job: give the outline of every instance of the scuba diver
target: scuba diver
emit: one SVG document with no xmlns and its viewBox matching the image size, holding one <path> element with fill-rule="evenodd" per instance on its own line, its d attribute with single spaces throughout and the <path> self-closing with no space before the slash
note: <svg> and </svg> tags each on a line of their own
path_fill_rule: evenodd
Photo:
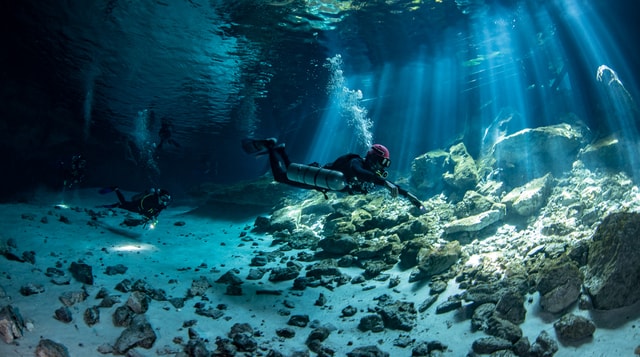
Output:
<svg viewBox="0 0 640 357">
<path fill-rule="evenodd" d="M 140 222 L 145 228 L 148 223 L 155 227 L 158 221 L 158 216 L 171 202 L 171 195 L 166 189 L 156 189 L 152 188 L 136 195 L 132 197 L 131 201 L 127 201 L 118 187 L 103 188 L 98 192 L 101 194 L 115 192 L 118 198 L 119 202 L 113 204 L 101 206 L 107 208 L 119 208 L 142 215 L 144 217 Z"/>
<path fill-rule="evenodd" d="M 345 192 L 349 194 L 365 194 L 376 185 L 386 187 L 394 198 L 399 194 L 405 197 L 417 208 L 424 212 L 424 206 L 416 196 L 387 180 L 387 169 L 391 164 L 389 150 L 381 144 L 373 144 L 364 158 L 357 154 L 350 153 L 339 157 L 333 162 L 321 167 L 317 162 L 307 165 L 292 163 L 286 153 L 284 144 L 278 144 L 276 138 L 260 139 L 261 140 L 245 139 L 241 142 L 245 153 L 257 155 L 269 154 L 271 168 L 275 181 L 301 188 L 318 190 L 324 193 L 326 198 L 326 192 L 331 191 Z"/>
<path fill-rule="evenodd" d="M 72 156 L 70 160 L 68 166 L 63 160 L 59 164 L 63 171 L 63 185 L 67 188 L 71 188 L 84 182 L 86 175 L 86 165 L 87 163 L 84 157 L 80 153 Z"/>
<path fill-rule="evenodd" d="M 156 154 L 161 150 L 165 143 L 175 146 L 176 148 L 180 148 L 181 146 L 177 141 L 172 138 L 173 133 L 175 129 L 172 122 L 167 118 L 163 117 L 161 122 L 161 126 L 158 133 L 160 140 L 155 150 Z"/>
</svg>

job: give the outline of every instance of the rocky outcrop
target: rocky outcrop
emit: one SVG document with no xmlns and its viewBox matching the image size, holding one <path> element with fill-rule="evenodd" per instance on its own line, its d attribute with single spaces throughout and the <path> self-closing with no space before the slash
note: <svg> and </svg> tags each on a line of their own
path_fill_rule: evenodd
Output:
<svg viewBox="0 0 640 357">
<path fill-rule="evenodd" d="M 542 177 L 535 179 L 520 187 L 518 187 L 509 192 L 501 201 L 502 203 L 506 205 L 508 214 L 516 214 L 520 216 L 530 216 L 536 212 L 545 204 L 552 189 L 553 177 L 549 174 L 547 174 Z"/>
<path fill-rule="evenodd" d="M 462 252 L 460 244 L 456 241 L 447 243 L 446 245 L 440 247 L 428 249 L 421 251 L 418 257 L 417 269 L 412 272 L 410 279 L 411 282 L 427 279 L 435 275 L 440 274 L 446 271 L 459 260 Z"/>
<path fill-rule="evenodd" d="M 582 161 L 585 166 L 593 170 L 600 169 L 612 170 L 613 171 L 623 169 L 629 172 L 631 168 L 626 158 L 629 154 L 629 152 L 635 152 L 635 148 L 628 152 L 629 147 L 625 147 L 625 143 L 622 143 L 616 136 L 608 136 L 586 146 L 579 152 L 578 159 Z"/>
<path fill-rule="evenodd" d="M 539 177 L 549 173 L 558 176 L 571 169 L 571 165 L 575 160 L 579 148 L 583 145 L 584 137 L 580 128 L 563 123 L 557 125 L 525 129 L 504 137 L 493 145 L 492 156 L 495 160 L 495 167 L 502 168 L 503 172 L 502 176 L 509 186 L 519 186 L 535 177 Z"/>
<path fill-rule="evenodd" d="M 588 259 L 585 282 L 585 286 L 592 300 L 594 308 L 605 310 L 614 309 L 630 305 L 640 300 L 640 257 L 640 213 L 628 213 L 622 212 L 612 214 L 605 218 L 599 226 L 593 236 L 589 246 Z"/>
<path fill-rule="evenodd" d="M 440 193 L 444 187 L 444 183 L 442 176 L 448 171 L 453 170 L 453 165 L 449 153 L 443 150 L 436 150 L 424 154 L 415 158 L 412 162 L 411 169 L 410 184 L 413 190 L 417 193 L 427 196 Z"/>
<path fill-rule="evenodd" d="M 460 143 L 451 147 L 449 150 L 450 157 L 454 164 L 452 171 L 445 172 L 442 177 L 445 183 L 463 194 L 468 190 L 474 189 L 479 180 L 478 172 L 475 161 L 467 151 L 464 143 Z"/>
</svg>

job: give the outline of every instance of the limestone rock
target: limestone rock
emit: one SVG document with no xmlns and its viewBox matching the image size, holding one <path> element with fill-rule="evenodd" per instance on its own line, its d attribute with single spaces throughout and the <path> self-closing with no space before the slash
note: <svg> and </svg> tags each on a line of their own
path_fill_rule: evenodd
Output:
<svg viewBox="0 0 640 357">
<path fill-rule="evenodd" d="M 592 170 L 599 169 L 605 169 L 618 170 L 621 168 L 628 168 L 628 164 L 624 158 L 626 155 L 624 146 L 616 136 L 608 136 L 584 147 L 579 153 L 578 158 L 583 162 L 585 166 Z"/>
<path fill-rule="evenodd" d="M 118 354 L 124 354 L 132 348 L 137 347 L 141 347 L 149 350 L 153 345 L 157 337 L 152 327 L 144 315 L 137 315 L 132 319 L 131 323 L 121 334 L 114 345 L 114 351 Z"/>
<path fill-rule="evenodd" d="M 347 254 L 358 247 L 358 245 L 354 238 L 347 236 L 341 237 L 332 237 L 324 239 L 318 242 L 318 246 L 328 253 L 338 255 L 343 255 Z"/>
<path fill-rule="evenodd" d="M 193 280 L 187 294 L 190 297 L 199 296 L 203 296 L 207 290 L 211 287 L 211 285 L 207 278 L 203 276 L 196 280 Z"/>
<path fill-rule="evenodd" d="M 558 313 L 577 301 L 580 295 L 582 283 L 582 275 L 575 263 L 571 262 L 553 262 L 543 267 L 538 277 L 537 288 L 541 296 L 540 305 L 546 311 L 553 313 Z"/>
<path fill-rule="evenodd" d="M 441 150 L 436 150 L 424 154 L 414 159 L 411 165 L 411 170 L 410 185 L 416 192 L 425 195 L 429 195 L 441 192 L 444 187 L 444 181 L 441 179 L 445 172 L 453 169 L 453 164 L 450 160 L 450 156 L 448 152 Z"/>
<path fill-rule="evenodd" d="M 92 326 L 98 323 L 100 319 L 100 312 L 98 306 L 94 306 L 86 309 L 83 315 L 83 318 L 85 322 L 88 326 Z"/>
<path fill-rule="evenodd" d="M 510 289 L 505 291 L 496 305 L 496 315 L 515 324 L 522 324 L 525 320 L 527 310 L 524 304 L 524 295 L 518 291 Z"/>
<path fill-rule="evenodd" d="M 378 307 L 377 305 L 376 310 L 381 317 L 385 328 L 407 331 L 411 331 L 416 322 L 417 312 L 412 302 L 400 301 L 380 301 Z"/>
<path fill-rule="evenodd" d="M 594 308 L 606 310 L 628 306 L 640 300 L 640 261 L 640 240 L 636 238 L 640 235 L 640 213 L 614 213 L 606 217 L 598 227 L 592 238 L 589 248 L 587 267 L 585 275 L 585 286 L 592 299 Z"/>
<path fill-rule="evenodd" d="M 443 174 L 443 179 L 446 184 L 454 188 L 463 192 L 475 188 L 475 187 L 479 180 L 478 171 L 474 160 L 468 152 L 463 142 L 451 147 L 449 151 L 451 159 L 454 163 L 453 172 L 447 172 Z"/>
<path fill-rule="evenodd" d="M 114 266 L 108 266 L 105 271 L 105 274 L 110 276 L 120 274 L 125 274 L 128 269 L 129 268 L 121 264 L 118 264 Z"/>
<path fill-rule="evenodd" d="M 543 329 L 538 336 L 535 341 L 530 347 L 529 351 L 527 355 L 532 356 L 552 356 L 559 350 L 558 343 Z"/>
<path fill-rule="evenodd" d="M 521 216 L 530 216 L 539 210 L 546 202 L 550 193 L 553 182 L 553 177 L 549 174 L 547 174 L 542 177 L 533 180 L 523 186 L 515 188 L 506 195 L 501 201 L 503 203 L 507 205 L 507 213 L 514 212 Z"/>
<path fill-rule="evenodd" d="M 482 354 L 491 354 L 497 351 L 506 350 L 510 350 L 513 344 L 509 341 L 501 338 L 493 337 L 484 337 L 476 340 L 472 343 L 472 348 L 475 353 Z"/>
<path fill-rule="evenodd" d="M 400 260 L 399 264 L 400 268 L 405 269 L 411 268 L 418 264 L 418 255 L 421 250 L 427 247 L 426 243 L 421 240 L 416 239 L 406 242 L 403 247 L 400 254 Z"/>
<path fill-rule="evenodd" d="M 523 337 L 523 333 L 519 326 L 507 320 L 499 318 L 495 316 L 490 316 L 487 320 L 487 324 L 484 330 L 489 335 L 510 341 L 510 342 L 514 343 Z"/>
<path fill-rule="evenodd" d="M 384 323 L 381 316 L 378 314 L 368 314 L 370 315 L 363 316 L 360 320 L 358 327 L 358 329 L 364 332 L 369 331 L 376 332 L 380 332 L 384 330 Z"/>
<path fill-rule="evenodd" d="M 82 263 L 72 262 L 70 266 L 69 270 L 74 278 L 78 281 L 85 284 L 93 285 L 92 267 L 86 264 Z"/>
<path fill-rule="evenodd" d="M 45 290 L 44 286 L 39 284 L 27 283 L 29 284 L 23 285 L 20 289 L 20 293 L 25 296 L 28 296 L 38 294 L 44 292 Z"/>
<path fill-rule="evenodd" d="M 10 305 L 8 305 L 0 309 L 0 337 L 4 342 L 8 344 L 13 343 L 14 340 L 23 336 L 23 330 L 25 325 L 22 317 L 18 309 Z"/>
<path fill-rule="evenodd" d="M 36 348 L 35 355 L 39 357 L 69 357 L 70 355 L 67 348 L 63 345 L 55 342 L 49 339 L 41 339 L 37 347 Z"/>
<path fill-rule="evenodd" d="M 297 265 L 290 262 L 288 262 L 286 267 L 277 267 L 272 269 L 270 274 L 268 280 L 272 282 L 277 282 L 295 279 L 300 273 L 301 268 Z"/>
<path fill-rule="evenodd" d="M 126 304 L 134 313 L 138 314 L 142 314 L 148 311 L 150 298 L 144 293 L 139 291 L 132 292 L 127 301 Z"/>
<path fill-rule="evenodd" d="M 504 216 L 504 209 L 493 209 L 475 215 L 455 220 L 446 224 L 444 228 L 445 234 L 451 234 L 461 232 L 477 232 L 501 220 Z"/>
<path fill-rule="evenodd" d="M 572 314 L 567 314 L 553 325 L 556 332 L 561 339 L 568 341 L 578 341 L 592 336 L 596 329 L 595 324 L 588 318 Z"/>
<path fill-rule="evenodd" d="M 62 322 L 66 323 L 70 323 L 73 319 L 72 314 L 72 312 L 68 307 L 64 306 L 55 310 L 54 314 L 54 318 Z"/>
<path fill-rule="evenodd" d="M 347 357 L 389 357 L 389 353 L 380 350 L 378 346 L 373 345 L 371 346 L 358 347 L 351 351 L 347 353 Z"/>
<path fill-rule="evenodd" d="M 446 271 L 457 262 L 461 255 L 462 251 L 460 243 L 456 241 L 452 241 L 441 247 L 434 249 L 429 249 L 425 252 L 421 252 L 418 261 L 417 270 L 410 276 L 410 282 L 418 281 L 429 278 L 434 275 L 440 274 Z"/>
<path fill-rule="evenodd" d="M 84 290 L 78 290 L 80 291 L 67 292 L 63 293 L 59 298 L 60 301 L 66 306 L 71 306 L 77 303 L 84 301 L 88 295 Z"/>
<path fill-rule="evenodd" d="M 504 176 L 510 186 L 518 186 L 531 179 L 549 173 L 559 176 L 566 171 L 571 169 L 572 164 L 575 160 L 578 150 L 585 139 L 581 128 L 563 123 L 557 125 L 525 129 L 504 137 L 493 145 L 492 155 L 496 162 L 496 167 L 505 168 Z"/>
<path fill-rule="evenodd" d="M 462 218 L 471 216 L 479 214 L 486 211 L 491 210 L 495 202 L 487 197 L 482 195 L 475 191 L 469 189 L 465 194 L 462 200 L 455 205 L 455 213 L 457 217 Z"/>
</svg>

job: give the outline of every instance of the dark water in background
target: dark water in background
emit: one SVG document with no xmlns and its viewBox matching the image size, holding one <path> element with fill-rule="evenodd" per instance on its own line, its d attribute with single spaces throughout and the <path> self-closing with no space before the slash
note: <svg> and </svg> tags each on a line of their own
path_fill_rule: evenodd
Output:
<svg viewBox="0 0 640 357">
<path fill-rule="evenodd" d="M 293 160 L 326 162 L 347 151 L 366 151 L 366 134 L 391 148 L 395 177 L 406 174 L 414 157 L 462 138 L 475 156 L 481 149 L 482 133 L 497 117 L 514 116 L 514 129 L 559 123 L 572 113 L 597 132 L 615 131 L 624 126 L 606 120 L 607 107 L 596 81 L 596 68 L 603 63 L 615 70 L 632 97 L 638 98 L 637 81 L 640 61 L 635 35 L 639 30 L 628 1 L 551 0 L 547 1 L 485 0 L 393 1 L 282 0 L 64 1 L 17 1 L 3 15 L 1 136 L 5 174 L 4 195 L 40 184 L 61 186 L 60 162 L 79 152 L 87 158 L 87 186 L 116 185 L 137 189 L 159 184 L 180 191 L 203 182 L 229 183 L 266 173 L 267 161 L 248 157 L 241 152 L 238 140 L 247 136 L 275 136 L 286 143 Z M 171 124 L 173 140 L 180 145 L 164 144 L 161 152 L 151 155 L 163 119 Z M 340 55 L 340 66 L 331 66 L 327 59 Z M 372 124 L 370 129 L 357 129 L 363 120 Z"/>
</svg>

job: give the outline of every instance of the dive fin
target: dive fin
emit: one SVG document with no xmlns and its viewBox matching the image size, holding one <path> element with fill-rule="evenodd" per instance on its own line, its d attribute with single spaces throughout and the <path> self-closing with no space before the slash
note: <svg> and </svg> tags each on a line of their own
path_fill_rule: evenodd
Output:
<svg viewBox="0 0 640 357">
<path fill-rule="evenodd" d="M 246 154 L 261 154 L 265 153 L 268 149 L 273 147 L 277 144 L 277 140 L 274 138 L 270 138 L 266 139 L 261 139 L 257 140 L 253 139 L 242 139 L 242 147 Z"/>
<path fill-rule="evenodd" d="M 109 187 L 103 188 L 99 190 L 99 194 L 105 194 L 110 193 L 115 191 L 118 187 L 114 186 Z"/>
</svg>

